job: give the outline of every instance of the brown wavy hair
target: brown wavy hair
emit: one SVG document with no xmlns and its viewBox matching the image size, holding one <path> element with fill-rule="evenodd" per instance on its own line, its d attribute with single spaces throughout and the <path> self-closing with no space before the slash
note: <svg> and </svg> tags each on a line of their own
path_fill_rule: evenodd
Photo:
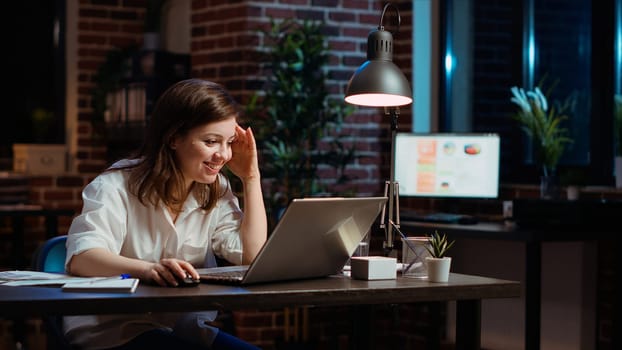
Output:
<svg viewBox="0 0 622 350">
<path fill-rule="evenodd" d="M 216 83 L 199 79 L 188 79 L 176 83 L 170 87 L 159 97 L 147 126 L 143 144 L 134 157 L 138 162 L 119 168 L 130 171 L 128 187 L 130 192 L 144 204 L 149 203 L 156 205 L 161 201 L 168 207 L 174 210 L 179 210 L 187 195 L 184 178 L 174 159 L 174 150 L 169 146 L 175 137 L 186 135 L 192 129 L 199 126 L 232 118 L 240 118 L 241 108 L 224 87 Z M 221 175 L 211 184 L 194 183 L 191 190 L 196 196 L 202 208 L 208 210 L 212 209 L 223 195 L 227 187 L 220 185 Z"/>
</svg>

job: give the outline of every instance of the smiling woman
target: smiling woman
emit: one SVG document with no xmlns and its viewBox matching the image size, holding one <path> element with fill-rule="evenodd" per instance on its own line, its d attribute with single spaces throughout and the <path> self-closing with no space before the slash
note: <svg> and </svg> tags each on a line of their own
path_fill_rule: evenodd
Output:
<svg viewBox="0 0 622 350">
<path fill-rule="evenodd" d="M 145 142 L 137 154 L 118 161 L 109 169 L 92 180 L 82 191 L 83 207 L 81 214 L 74 218 L 67 236 L 67 272 L 80 276 L 111 276 L 127 273 L 145 282 L 165 287 L 177 287 L 188 274 L 194 279 L 200 278 L 195 268 L 216 266 L 216 256 L 233 264 L 250 264 L 266 240 L 267 227 L 255 141 L 252 131 L 238 125 L 239 105 L 222 85 L 199 79 L 188 79 L 176 83 L 167 89 L 156 102 L 151 119 L 146 128 Z M 216 310 L 180 314 L 158 315 L 134 314 L 110 316 L 93 323 L 91 317 L 65 317 L 66 336 L 72 344 L 81 347 L 113 348 L 121 345 L 125 350 L 153 347 L 153 342 L 164 341 L 173 342 L 168 348 L 189 348 L 188 341 L 195 343 L 194 349 L 256 349 L 232 337 L 233 346 L 220 347 L 221 336 L 230 337 L 209 324 L 216 318 Z M 225 164 L 244 185 L 239 198 L 232 192 L 229 180 L 221 171 Z M 118 324 L 141 324 L 141 328 L 118 334 Z"/>
<path fill-rule="evenodd" d="M 11 35 L 5 35 L 3 42 L 4 60 L 8 61 L 5 65 L 4 78 L 5 86 L 9 88 L 3 104 L 3 116 L 7 121 L 0 130 L 0 158 L 4 160 L 0 166 L 9 168 L 12 155 L 12 144 L 37 142 L 50 143 L 64 143 L 64 14 L 65 0 L 35 0 L 26 2 L 14 1 L 3 4 L 4 12 L 8 14 L 2 21 L 2 31 Z M 44 132 L 37 135 L 36 131 L 41 129 L 40 117 L 42 110 L 46 116 Z"/>
</svg>

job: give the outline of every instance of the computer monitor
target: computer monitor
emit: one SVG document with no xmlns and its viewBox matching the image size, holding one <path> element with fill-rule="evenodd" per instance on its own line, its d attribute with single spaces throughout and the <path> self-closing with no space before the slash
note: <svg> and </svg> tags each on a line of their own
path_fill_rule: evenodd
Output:
<svg viewBox="0 0 622 350">
<path fill-rule="evenodd" d="M 399 195 L 417 197 L 485 198 L 497 198 L 499 186 L 500 139 L 498 134 L 490 133 L 485 134 L 467 133 L 408 133 L 400 132 L 396 134 L 395 147 L 395 178 L 399 185 Z"/>
</svg>

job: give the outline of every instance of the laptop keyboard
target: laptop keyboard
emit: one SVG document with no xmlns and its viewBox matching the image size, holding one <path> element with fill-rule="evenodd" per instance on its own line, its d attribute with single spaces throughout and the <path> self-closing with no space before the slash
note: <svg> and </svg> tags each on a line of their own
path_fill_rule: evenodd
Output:
<svg viewBox="0 0 622 350">
<path fill-rule="evenodd" d="M 199 269 L 197 270 L 202 280 L 207 281 L 223 282 L 232 281 L 241 281 L 243 278 L 249 266 L 224 266 L 226 267 L 207 268 Z"/>
</svg>

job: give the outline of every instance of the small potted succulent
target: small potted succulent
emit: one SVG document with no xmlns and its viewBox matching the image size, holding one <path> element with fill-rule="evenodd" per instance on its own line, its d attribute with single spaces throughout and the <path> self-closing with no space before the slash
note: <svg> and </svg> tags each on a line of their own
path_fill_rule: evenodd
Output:
<svg viewBox="0 0 622 350">
<path fill-rule="evenodd" d="M 439 234 L 437 230 L 435 233 L 428 237 L 429 245 L 425 246 L 431 256 L 426 257 L 426 261 L 428 273 L 428 280 L 431 282 L 447 282 L 448 280 L 451 262 L 451 257 L 446 256 L 447 252 L 454 244 L 456 240 L 449 241 L 445 234 Z"/>
</svg>

